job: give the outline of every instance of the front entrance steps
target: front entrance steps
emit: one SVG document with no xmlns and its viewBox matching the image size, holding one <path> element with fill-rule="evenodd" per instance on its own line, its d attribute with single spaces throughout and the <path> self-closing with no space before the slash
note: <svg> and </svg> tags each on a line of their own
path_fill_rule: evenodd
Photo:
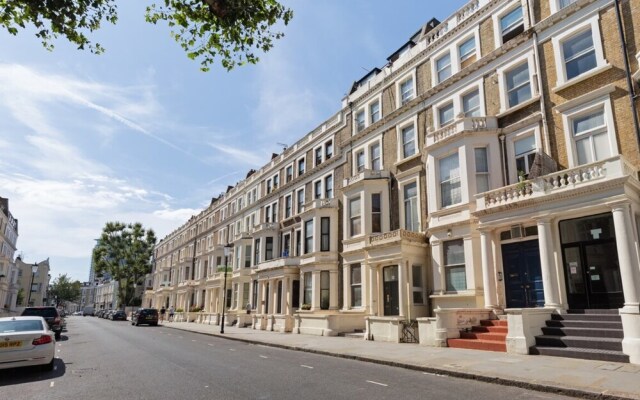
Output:
<svg viewBox="0 0 640 400">
<path fill-rule="evenodd" d="M 350 332 L 338 333 L 338 336 L 349 338 L 359 339 L 363 340 L 365 336 L 364 330 L 357 329 L 352 332 Z"/>
<path fill-rule="evenodd" d="M 536 336 L 536 344 L 530 348 L 530 354 L 555 356 L 594 360 L 621 362 L 629 362 L 629 357 L 622 352 L 622 340 L 624 336 L 621 319 L 617 309 L 610 310 L 594 309 L 586 309 L 584 310 L 568 310 L 566 314 L 553 314 L 552 319 L 546 321 L 546 326 L 542 328 L 543 334 Z"/>
<path fill-rule="evenodd" d="M 460 338 L 452 339 L 447 339 L 447 343 L 448 347 L 480 350 L 502 352 L 506 352 L 506 338 L 508 331 L 507 320 L 481 320 L 479 326 L 474 326 L 469 330 L 460 331 Z"/>
</svg>

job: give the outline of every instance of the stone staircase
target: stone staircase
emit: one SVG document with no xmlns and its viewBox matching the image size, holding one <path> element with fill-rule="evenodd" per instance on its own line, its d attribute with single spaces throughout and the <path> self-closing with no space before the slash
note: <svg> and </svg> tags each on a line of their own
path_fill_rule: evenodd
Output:
<svg viewBox="0 0 640 400">
<path fill-rule="evenodd" d="M 553 314 L 552 319 L 546 321 L 546 326 L 542 328 L 543 335 L 536 336 L 536 344 L 530 348 L 530 354 L 554 356 L 595 360 L 621 362 L 629 362 L 629 356 L 622 353 L 622 346 L 623 332 L 621 319 L 617 309 L 611 310 L 587 310 L 568 310 L 566 314 Z"/>
<path fill-rule="evenodd" d="M 502 352 L 506 352 L 506 338 L 508 331 L 507 320 L 481 320 L 479 326 L 474 326 L 469 330 L 460 331 L 460 338 L 446 340 L 448 347 Z"/>
</svg>

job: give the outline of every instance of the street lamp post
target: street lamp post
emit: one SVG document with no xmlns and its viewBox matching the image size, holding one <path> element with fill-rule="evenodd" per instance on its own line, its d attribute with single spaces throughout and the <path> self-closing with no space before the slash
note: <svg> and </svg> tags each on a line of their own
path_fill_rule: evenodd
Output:
<svg viewBox="0 0 640 400">
<path fill-rule="evenodd" d="M 227 291 L 226 287 L 228 262 L 232 246 L 230 243 L 224 246 L 225 263 L 224 270 L 223 298 L 221 323 L 220 334 L 224 334 L 225 313 L 226 309 L 226 302 Z"/>
<path fill-rule="evenodd" d="M 36 263 L 34 263 L 31 268 L 32 270 L 32 276 L 29 293 L 28 297 L 27 306 L 30 306 L 31 298 L 31 294 L 33 291 L 33 285 L 35 273 L 37 272 L 38 268 L 38 264 Z"/>
</svg>

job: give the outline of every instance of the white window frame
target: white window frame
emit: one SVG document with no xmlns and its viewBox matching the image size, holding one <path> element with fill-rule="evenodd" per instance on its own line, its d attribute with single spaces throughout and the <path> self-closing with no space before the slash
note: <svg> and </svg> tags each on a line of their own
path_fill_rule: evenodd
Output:
<svg viewBox="0 0 640 400">
<path fill-rule="evenodd" d="M 553 37 L 552 40 L 554 55 L 556 62 L 556 74 L 557 78 L 556 87 L 552 90 L 559 90 L 588 78 L 600 72 L 610 66 L 604 56 L 600 30 L 599 25 L 599 14 L 596 14 L 583 23 L 571 27 L 562 31 L 562 33 Z M 587 30 L 591 30 L 591 34 L 595 52 L 596 62 L 596 67 L 590 70 L 568 80 L 567 78 L 566 67 L 563 48 L 562 44 Z"/>
<path fill-rule="evenodd" d="M 437 189 L 437 209 L 440 210 L 451 208 L 464 204 L 469 200 L 465 198 L 464 186 L 466 183 L 466 164 L 464 158 L 464 154 L 458 149 L 441 155 L 435 158 L 435 174 Z M 442 203 L 442 182 L 440 176 L 440 166 L 441 160 L 457 154 L 458 159 L 458 163 L 460 186 L 460 202 L 444 206 Z"/>
<path fill-rule="evenodd" d="M 471 82 L 461 90 L 454 95 L 444 98 L 433 105 L 433 120 L 434 126 L 431 130 L 439 130 L 442 126 L 438 110 L 448 103 L 453 101 L 454 109 L 454 122 L 464 115 L 462 97 L 476 90 L 479 92 L 479 105 L 480 117 L 486 116 L 485 108 L 485 99 L 483 87 L 483 78 L 478 79 L 478 80 Z"/>
<path fill-rule="evenodd" d="M 567 7 L 569 6 L 561 7 L 560 6 L 560 1 L 562 0 L 549 0 L 550 4 L 551 13 L 553 14 Z M 573 2 L 577 1 L 578 0 L 573 0 Z"/>
<path fill-rule="evenodd" d="M 410 159 L 415 156 L 420 154 L 420 146 L 417 115 L 400 123 L 396 125 L 397 141 L 397 158 L 398 162 Z M 415 150 L 415 154 L 404 156 L 404 145 L 402 135 L 402 130 L 412 125 L 414 132 Z"/>
<path fill-rule="evenodd" d="M 483 193 L 492 190 L 491 179 L 491 158 L 490 147 L 487 145 L 478 145 L 472 147 L 473 152 L 474 166 L 474 177 L 475 193 Z M 478 171 L 478 166 L 476 162 L 475 152 L 479 149 L 484 149 L 486 158 L 487 170 L 485 171 Z M 481 192 L 478 187 L 478 176 L 486 176 L 487 184 L 487 190 Z"/>
<path fill-rule="evenodd" d="M 454 63 L 452 55 L 451 57 L 451 52 L 449 48 L 448 48 L 442 52 L 437 56 L 433 58 L 433 64 L 435 84 L 438 84 L 448 79 L 454 75 Z M 448 67 L 450 71 L 449 76 L 441 80 L 440 81 L 439 73 L 446 68 L 444 68 L 441 70 L 438 69 L 438 62 L 448 55 L 449 61 Z"/>
<path fill-rule="evenodd" d="M 285 184 L 290 182 L 291 181 L 295 178 L 294 172 L 295 168 L 294 163 L 291 163 L 286 166 L 285 167 L 284 172 Z M 286 172 L 288 168 L 291 168 L 291 178 L 289 179 L 287 179 L 287 174 Z"/>
<path fill-rule="evenodd" d="M 294 211 L 295 211 L 294 207 L 293 198 L 293 193 L 290 193 L 284 196 L 284 218 L 287 219 L 294 215 Z M 287 202 L 287 198 L 291 200 L 290 201 L 291 206 L 289 212 L 288 216 L 287 214 L 287 205 L 286 207 Z"/>
<path fill-rule="evenodd" d="M 400 200 L 400 227 L 407 230 L 406 223 L 405 208 L 404 187 L 415 182 L 416 186 L 416 193 L 417 191 L 416 201 L 418 221 L 418 230 L 415 232 L 421 232 L 423 227 L 422 218 L 422 211 L 421 206 L 422 202 L 421 195 L 421 189 L 419 176 L 413 174 L 398 181 L 399 194 Z"/>
<path fill-rule="evenodd" d="M 352 131 L 353 135 L 355 135 L 361 132 L 374 123 L 371 120 L 371 107 L 376 101 L 379 105 L 379 117 L 378 121 L 382 119 L 383 116 L 382 111 L 382 93 L 379 93 L 362 103 L 353 113 L 353 127 Z M 363 112 L 364 120 L 363 129 L 357 129 L 357 116 L 359 112 Z M 414 89 L 414 98 L 415 96 L 415 87 Z"/>
<path fill-rule="evenodd" d="M 306 174 L 308 167 L 306 158 L 306 154 L 305 154 L 295 159 L 297 160 L 295 162 L 295 167 L 296 177 L 299 177 L 305 174 Z M 304 160 L 304 170 L 301 174 L 299 171 L 299 164 L 300 160 Z"/>
<path fill-rule="evenodd" d="M 314 147 L 312 154 L 313 154 L 314 167 L 316 167 L 323 163 L 325 159 L 324 154 L 324 145 L 322 145 Z M 316 156 L 317 151 L 320 151 L 320 160 L 318 163 L 318 160 Z"/>
<path fill-rule="evenodd" d="M 455 104 L 454 99 L 450 99 L 444 102 L 443 102 L 435 108 L 435 112 L 434 114 L 438 129 L 442 128 L 447 125 L 454 123 L 458 119 L 457 116 L 461 113 L 456 113 L 456 108 Z M 441 110 L 450 105 L 451 106 L 453 115 L 451 120 L 445 125 L 443 125 L 443 121 L 441 119 Z"/>
<path fill-rule="evenodd" d="M 293 214 L 300 214 L 304 212 L 305 206 L 305 195 L 306 197 L 305 191 L 305 187 L 303 186 L 295 191 L 295 196 L 296 200 L 295 207 L 295 213 Z M 303 193 L 303 201 L 300 207 L 299 206 L 298 198 L 299 194 L 298 195 L 299 191 Z"/>
<path fill-rule="evenodd" d="M 477 26 L 466 33 L 454 42 L 451 43 L 431 57 L 431 68 L 432 86 L 435 87 L 441 83 L 438 78 L 437 61 L 448 53 L 450 56 L 451 77 L 462 70 L 461 62 L 459 51 L 459 46 L 473 37 L 475 44 L 475 53 L 476 61 L 481 58 L 480 39 L 480 27 Z"/>
<path fill-rule="evenodd" d="M 335 196 L 335 181 L 333 172 L 330 173 L 325 175 L 321 178 L 322 180 L 322 198 L 325 199 L 334 198 Z M 331 192 L 332 190 L 332 195 L 331 197 L 327 197 L 327 187 L 326 183 L 328 177 L 331 177 L 332 185 Z"/>
<path fill-rule="evenodd" d="M 406 74 L 396 81 L 396 108 L 399 108 L 417 97 L 417 87 L 416 70 L 414 69 Z M 412 97 L 408 99 L 405 103 L 403 103 L 402 98 L 401 85 L 409 80 L 412 80 L 413 84 L 412 83 L 413 89 L 413 93 Z"/>
<path fill-rule="evenodd" d="M 359 108 L 354 112 L 353 117 L 354 134 L 357 134 L 365 130 L 367 126 L 367 113 L 366 106 L 364 106 Z M 359 122 L 359 118 L 360 114 L 362 117 L 362 125 L 360 128 Z"/>
<path fill-rule="evenodd" d="M 526 106 L 537 100 L 539 96 L 537 85 L 534 82 L 536 70 L 533 58 L 533 53 L 527 53 L 513 60 L 497 69 L 499 83 L 500 99 L 500 113 L 510 112 Z M 531 90 L 531 98 L 513 106 L 509 106 L 507 89 L 506 76 L 508 72 L 520 66 L 526 62 L 528 65 L 529 79 L 529 83 Z"/>
<path fill-rule="evenodd" d="M 567 146 L 569 166 L 571 168 L 579 166 L 577 152 L 573 132 L 573 120 L 578 117 L 588 114 L 598 109 L 604 109 L 604 116 L 607 127 L 607 135 L 610 148 L 611 156 L 619 155 L 619 153 L 612 107 L 610 96 L 608 94 L 576 106 L 562 112 L 562 117 L 566 144 L 567 143 L 571 144 Z"/>
<path fill-rule="evenodd" d="M 515 141 L 517 141 L 533 135 L 535 140 L 536 147 L 536 151 L 542 151 L 541 144 L 541 135 L 539 125 L 531 125 L 506 135 L 505 140 L 509 173 L 509 183 L 514 184 L 518 182 L 518 174 L 516 166 Z"/>
<path fill-rule="evenodd" d="M 500 10 L 492 14 L 493 23 L 494 31 L 494 39 L 496 48 L 500 47 L 504 44 L 502 40 L 501 19 L 519 6 L 523 6 L 521 0 L 515 0 L 505 5 L 501 10 Z M 526 31 L 529 27 L 529 22 L 527 13 L 525 8 L 522 7 L 523 20 L 524 30 Z"/>
<path fill-rule="evenodd" d="M 364 223 L 363 217 L 364 209 L 363 197 L 360 193 L 355 196 L 349 197 L 347 200 L 347 207 L 346 214 L 347 218 L 348 236 L 350 238 L 362 236 L 365 234 Z M 351 216 L 351 203 L 354 199 L 358 198 L 360 202 L 360 214 L 356 217 Z M 353 233 L 352 228 L 352 218 L 360 218 L 360 232 L 356 234 Z"/>
<path fill-rule="evenodd" d="M 322 178 L 316 180 L 314 180 L 312 184 L 313 194 L 313 198 L 314 200 L 323 198 L 323 188 L 324 184 Z M 317 189 L 319 189 L 319 197 L 316 197 L 318 194 L 316 190 Z"/>
<path fill-rule="evenodd" d="M 359 173 L 357 170 L 357 155 L 360 151 L 364 151 L 364 169 L 373 170 L 373 161 L 371 155 L 371 150 L 374 145 L 378 144 L 380 148 L 380 170 L 384 169 L 384 153 L 382 145 L 382 135 L 379 135 L 374 138 L 362 144 L 355 148 L 352 152 L 352 171 L 354 176 Z"/>
</svg>

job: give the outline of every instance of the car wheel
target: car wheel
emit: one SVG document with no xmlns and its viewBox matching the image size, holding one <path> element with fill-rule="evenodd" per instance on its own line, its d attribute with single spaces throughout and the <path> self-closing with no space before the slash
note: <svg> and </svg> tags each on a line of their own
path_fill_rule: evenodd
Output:
<svg viewBox="0 0 640 400">
<path fill-rule="evenodd" d="M 157 326 L 158 325 L 157 321 L 156 323 L 152 323 L 149 325 L 153 326 Z"/>
<path fill-rule="evenodd" d="M 55 357 L 53 357 L 49 363 L 41 366 L 41 367 L 43 371 L 52 371 L 54 368 L 55 361 Z"/>
<path fill-rule="evenodd" d="M 132 321 L 131 324 L 132 326 L 135 325 L 135 322 Z"/>
<path fill-rule="evenodd" d="M 61 339 L 61 332 L 57 331 L 59 332 L 55 332 L 55 340 L 57 341 Z"/>
</svg>

